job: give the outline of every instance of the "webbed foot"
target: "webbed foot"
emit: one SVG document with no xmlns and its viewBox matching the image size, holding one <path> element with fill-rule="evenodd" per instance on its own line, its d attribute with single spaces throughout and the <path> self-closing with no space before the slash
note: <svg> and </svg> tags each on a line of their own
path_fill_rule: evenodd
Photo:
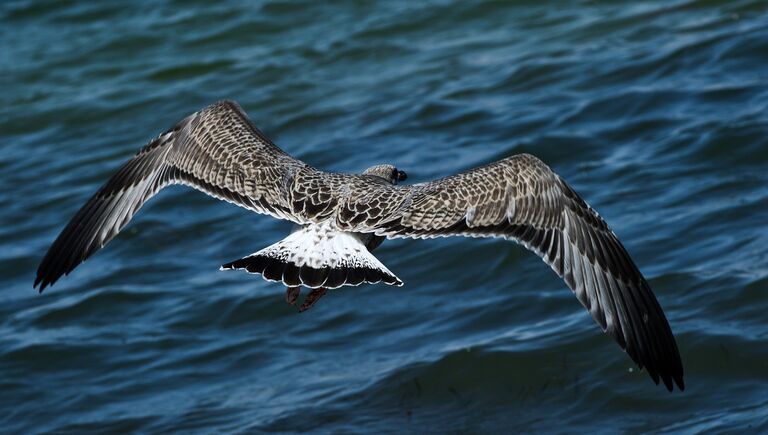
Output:
<svg viewBox="0 0 768 435">
<path fill-rule="evenodd" d="M 287 303 L 291 305 L 295 305 L 299 296 L 301 291 L 299 286 L 295 286 L 297 287 L 287 287 L 286 290 L 285 299 Z"/>
<path fill-rule="evenodd" d="M 319 299 L 327 293 L 327 289 L 323 287 L 319 287 L 321 288 L 312 289 L 305 299 L 303 305 L 299 308 L 299 312 L 303 312 L 307 310 L 313 306 Z"/>
</svg>

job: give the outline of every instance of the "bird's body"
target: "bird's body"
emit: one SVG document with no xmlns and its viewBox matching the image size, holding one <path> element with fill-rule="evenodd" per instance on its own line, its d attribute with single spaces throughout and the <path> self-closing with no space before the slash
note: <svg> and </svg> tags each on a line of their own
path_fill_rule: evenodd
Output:
<svg viewBox="0 0 768 435">
<path fill-rule="evenodd" d="M 524 153 L 439 180 L 413 185 L 397 185 L 405 177 L 391 165 L 376 165 L 362 174 L 329 173 L 316 169 L 286 154 L 258 130 L 234 102 L 223 101 L 196 112 L 146 145 L 130 160 L 78 211 L 50 248 L 39 267 L 35 284 L 43 290 L 97 251 L 120 231 L 144 202 L 168 184 L 183 184 L 254 211 L 294 222 L 298 227 L 288 237 L 251 255 L 222 266 L 226 269 L 244 269 L 288 286 L 286 300 L 295 302 L 300 285 L 313 289 L 304 305 L 312 304 L 330 288 L 363 283 L 403 284 L 370 252 L 385 238 L 427 238 L 448 236 L 497 237 L 513 240 L 535 252 L 562 278 L 600 326 L 658 383 L 660 378 L 671 391 L 673 382 L 683 389 L 683 371 L 678 349 L 667 321 L 648 284 L 609 226 L 573 189 L 536 157 Z"/>
</svg>

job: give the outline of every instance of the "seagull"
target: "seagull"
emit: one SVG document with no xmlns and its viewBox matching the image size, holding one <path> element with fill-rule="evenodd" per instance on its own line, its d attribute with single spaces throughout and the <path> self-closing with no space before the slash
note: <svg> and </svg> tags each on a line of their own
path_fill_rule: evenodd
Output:
<svg viewBox="0 0 768 435">
<path fill-rule="evenodd" d="M 296 304 L 302 286 L 311 289 L 299 311 L 307 310 L 330 289 L 367 283 L 401 286 L 403 282 L 371 253 L 387 238 L 496 237 L 514 241 L 534 252 L 560 276 L 604 332 L 610 335 L 641 369 L 645 368 L 656 385 L 661 379 L 668 390 L 684 390 L 683 368 L 678 348 L 668 322 L 650 286 L 610 227 L 567 183 L 538 158 L 529 154 L 514 155 L 467 171 L 430 182 L 403 186 L 407 174 L 390 164 L 376 165 L 359 174 L 324 172 L 288 155 L 259 130 L 236 102 L 224 100 L 192 114 L 145 145 L 113 175 L 73 217 L 47 251 L 38 268 L 34 285 L 40 292 L 71 271 L 115 237 L 147 200 L 168 185 L 182 184 L 255 212 L 294 222 L 294 230 L 279 242 L 220 267 L 227 270 L 245 270 L 286 286 L 286 302 Z"/>
</svg>

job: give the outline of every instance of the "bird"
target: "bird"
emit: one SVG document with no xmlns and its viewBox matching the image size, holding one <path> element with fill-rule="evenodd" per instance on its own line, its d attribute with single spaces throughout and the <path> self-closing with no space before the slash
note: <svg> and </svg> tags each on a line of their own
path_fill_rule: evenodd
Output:
<svg viewBox="0 0 768 435">
<path fill-rule="evenodd" d="M 567 285 L 596 322 L 658 386 L 660 379 L 669 391 L 684 390 L 683 367 L 677 344 L 664 312 L 646 280 L 618 238 L 601 216 L 578 195 L 575 190 L 540 159 L 530 154 L 518 154 L 433 181 L 403 185 L 408 175 L 391 164 L 375 165 L 358 174 L 325 172 L 289 155 L 262 133 L 235 101 L 222 100 L 193 113 L 143 146 L 78 210 L 51 245 L 37 269 L 34 286 L 41 292 L 82 263 L 115 237 L 147 200 L 169 185 L 184 185 L 254 212 L 293 222 L 289 236 L 259 251 L 221 266 L 225 270 L 245 270 L 286 286 L 285 300 L 294 305 L 303 286 L 311 290 L 299 311 L 312 307 L 329 289 L 366 283 L 402 286 L 403 282 L 371 253 L 386 239 L 405 238 L 424 239 L 452 236 L 505 239 L 519 243 L 539 256 Z"/>
</svg>

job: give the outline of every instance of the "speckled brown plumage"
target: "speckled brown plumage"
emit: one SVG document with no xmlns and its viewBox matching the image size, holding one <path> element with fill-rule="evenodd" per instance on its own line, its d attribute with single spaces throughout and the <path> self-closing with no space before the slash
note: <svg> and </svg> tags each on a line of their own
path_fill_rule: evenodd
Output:
<svg viewBox="0 0 768 435">
<path fill-rule="evenodd" d="M 320 171 L 287 155 L 256 129 L 235 102 L 223 101 L 191 115 L 141 149 L 78 211 L 50 248 L 39 267 L 35 284 L 42 291 L 97 251 L 120 231 L 144 202 L 168 184 L 184 184 L 246 208 L 304 225 L 330 222 L 337 230 L 372 234 L 372 241 L 400 237 L 425 238 L 457 235 L 475 237 L 501 237 L 519 242 L 539 255 L 566 282 L 595 320 L 658 383 L 660 378 L 671 391 L 673 382 L 683 389 L 683 370 L 677 346 L 667 321 L 649 285 L 609 226 L 558 176 L 536 157 L 524 154 L 511 157 L 443 179 L 415 185 L 394 185 L 373 174 L 341 174 Z"/>
</svg>

